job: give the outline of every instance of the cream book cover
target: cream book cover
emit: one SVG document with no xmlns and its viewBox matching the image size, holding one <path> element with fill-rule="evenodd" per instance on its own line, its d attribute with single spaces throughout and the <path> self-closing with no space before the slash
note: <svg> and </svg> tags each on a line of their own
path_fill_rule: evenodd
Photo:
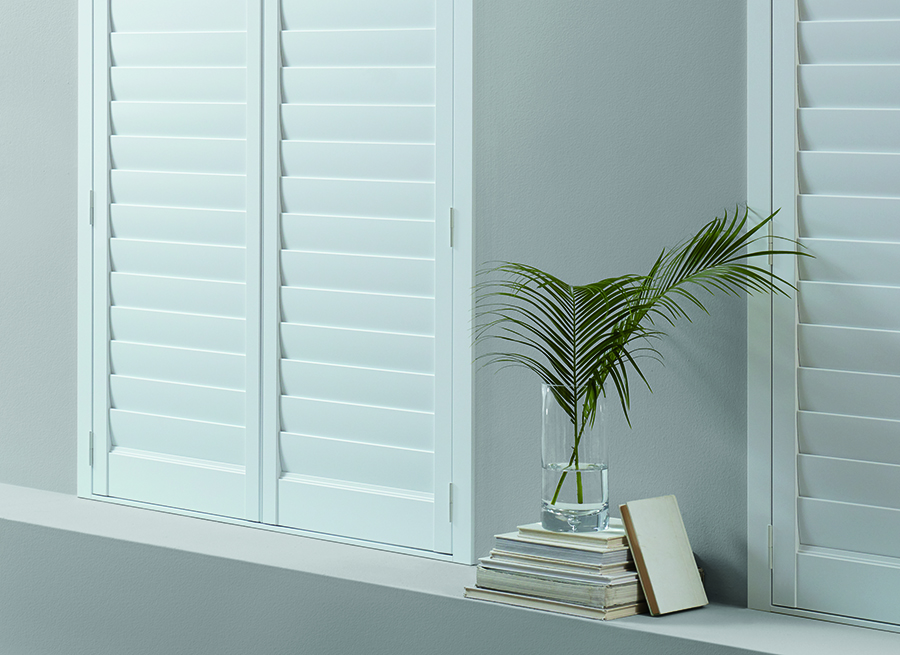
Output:
<svg viewBox="0 0 900 655">
<path fill-rule="evenodd" d="M 698 570 L 675 496 L 668 496 L 628 502 L 620 507 L 636 567 L 651 614 L 658 615 L 707 605 L 708 601 Z"/>
</svg>

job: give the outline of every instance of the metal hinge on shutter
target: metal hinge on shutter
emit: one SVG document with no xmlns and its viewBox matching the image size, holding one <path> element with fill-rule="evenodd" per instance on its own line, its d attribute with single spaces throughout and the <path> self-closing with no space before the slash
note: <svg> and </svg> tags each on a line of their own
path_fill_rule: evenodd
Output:
<svg viewBox="0 0 900 655">
<path fill-rule="evenodd" d="M 94 197 L 93 190 L 89 190 L 89 223 L 92 227 L 94 223 Z"/>
<path fill-rule="evenodd" d="M 449 247 L 452 248 L 454 247 L 454 212 L 452 206 L 449 210 Z"/>
<path fill-rule="evenodd" d="M 773 526 L 768 524 L 768 562 L 769 568 L 771 571 L 774 567 L 773 566 Z"/>
<path fill-rule="evenodd" d="M 92 431 L 89 431 L 89 466 L 93 468 L 94 452 L 93 435 Z"/>
<path fill-rule="evenodd" d="M 451 482 L 448 486 L 448 521 L 452 523 L 453 509 L 453 485 Z"/>
<path fill-rule="evenodd" d="M 773 251 L 774 247 L 774 243 L 773 222 L 769 221 L 768 226 L 768 249 Z M 770 268 L 774 267 L 773 266 L 773 254 L 770 253 L 768 256 L 768 263 Z"/>
</svg>

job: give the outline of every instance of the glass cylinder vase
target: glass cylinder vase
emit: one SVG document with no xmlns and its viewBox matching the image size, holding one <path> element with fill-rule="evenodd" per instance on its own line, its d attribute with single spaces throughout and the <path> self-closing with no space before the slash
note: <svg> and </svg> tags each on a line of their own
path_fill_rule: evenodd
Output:
<svg viewBox="0 0 900 655">
<path fill-rule="evenodd" d="M 545 529 L 557 532 L 590 532 L 607 529 L 609 517 L 607 441 L 605 427 L 605 398 L 598 398 L 594 420 L 584 416 L 583 399 L 579 399 L 575 407 L 570 406 L 571 392 L 542 383 L 542 501 L 541 522 Z"/>
</svg>

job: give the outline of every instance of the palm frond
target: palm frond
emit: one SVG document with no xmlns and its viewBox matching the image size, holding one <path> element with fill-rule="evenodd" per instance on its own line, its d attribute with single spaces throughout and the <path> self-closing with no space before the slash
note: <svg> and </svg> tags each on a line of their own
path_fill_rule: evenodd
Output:
<svg viewBox="0 0 900 655">
<path fill-rule="evenodd" d="M 747 293 L 789 293 L 793 285 L 770 271 L 749 262 L 749 258 L 775 256 L 810 256 L 795 249 L 774 249 L 763 230 L 778 212 L 747 229 L 748 210 L 741 214 L 737 208 L 730 218 L 728 213 L 704 225 L 697 234 L 670 250 L 663 250 L 646 275 L 629 274 L 584 285 L 572 285 L 534 266 L 504 261 L 479 272 L 475 292 L 476 327 L 474 333 L 475 343 L 490 339 L 514 345 L 515 351 L 490 352 L 478 357 L 490 363 L 525 366 L 552 388 L 557 400 L 576 427 L 580 419 L 593 422 L 598 399 L 613 388 L 629 424 L 631 389 L 629 374 L 636 374 L 644 385 L 651 387 L 637 361 L 643 356 L 662 361 L 662 354 L 651 344 L 665 335 L 654 326 L 657 321 L 672 325 L 679 319 L 691 320 L 686 308 L 693 306 L 708 314 L 704 299 L 717 293 L 735 296 Z M 793 248 L 800 246 L 794 240 L 782 239 Z M 580 401 L 585 416 L 575 413 Z"/>
</svg>

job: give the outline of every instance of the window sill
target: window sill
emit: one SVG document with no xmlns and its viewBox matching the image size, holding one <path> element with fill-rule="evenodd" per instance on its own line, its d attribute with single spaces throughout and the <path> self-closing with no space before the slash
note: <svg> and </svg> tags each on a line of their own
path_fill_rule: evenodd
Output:
<svg viewBox="0 0 900 655">
<path fill-rule="evenodd" d="M 0 520 L 159 547 L 241 562 L 453 599 L 476 608 L 476 602 L 462 598 L 463 587 L 474 583 L 474 568 L 464 565 L 256 529 L 101 502 L 91 502 L 64 494 L 0 484 Z M 645 615 L 596 624 L 598 631 L 615 630 L 620 640 L 624 630 L 634 631 L 634 642 L 651 635 L 671 641 L 672 652 L 691 652 L 694 648 L 714 646 L 778 655 L 802 652 L 842 655 L 848 652 L 900 652 L 900 634 L 713 604 L 702 609 L 655 618 Z M 480 602 L 478 611 L 489 616 L 499 636 L 504 632 L 504 622 L 516 622 L 521 613 L 535 611 Z M 588 619 L 540 614 L 554 621 L 589 621 Z"/>
</svg>

